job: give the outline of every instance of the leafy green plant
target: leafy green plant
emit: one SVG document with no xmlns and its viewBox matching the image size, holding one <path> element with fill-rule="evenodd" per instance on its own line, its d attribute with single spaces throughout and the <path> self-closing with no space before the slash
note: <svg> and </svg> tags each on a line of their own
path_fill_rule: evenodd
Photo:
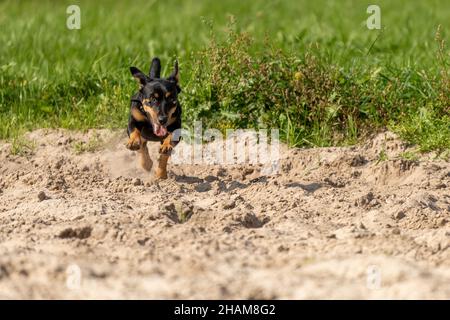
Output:
<svg viewBox="0 0 450 320">
<path fill-rule="evenodd" d="M 205 124 L 218 128 L 279 128 L 283 140 L 294 146 L 324 146 L 355 143 L 373 129 L 388 126 L 408 140 L 422 145 L 421 151 L 436 150 L 448 148 L 450 122 L 446 116 L 445 102 L 436 92 L 446 77 L 438 78 L 408 69 L 399 70 L 392 67 L 385 71 L 381 68 L 365 70 L 361 68 L 349 70 L 328 63 L 319 50 L 310 49 L 300 56 L 291 52 L 279 50 L 268 41 L 264 48 L 252 55 L 254 42 L 250 35 L 244 32 L 237 32 L 231 23 L 226 41 L 219 44 L 213 36 L 208 48 L 197 53 L 194 58 L 192 74 L 185 99 L 186 105 L 197 105 L 186 112 L 186 120 L 201 119 Z"/>
</svg>

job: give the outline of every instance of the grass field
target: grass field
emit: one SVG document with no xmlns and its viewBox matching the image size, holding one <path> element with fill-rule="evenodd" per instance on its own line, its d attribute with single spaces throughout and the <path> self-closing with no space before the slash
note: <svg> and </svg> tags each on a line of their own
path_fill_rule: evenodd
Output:
<svg viewBox="0 0 450 320">
<path fill-rule="evenodd" d="M 276 127 L 281 129 L 283 139 L 296 146 L 320 146 L 350 144 L 376 130 L 387 127 L 418 146 L 419 151 L 435 150 L 448 155 L 450 147 L 450 58 L 447 43 L 450 32 L 450 4 L 449 0 L 415 1 L 309 1 L 305 0 L 255 1 L 230 0 L 222 1 L 1 1 L 0 6 L 0 138 L 16 138 L 27 130 L 42 127 L 60 127 L 78 129 L 97 127 L 126 128 L 129 97 L 137 87 L 129 72 L 129 66 L 134 65 L 146 70 L 152 57 L 156 55 L 161 58 L 167 73 L 176 57 L 180 61 L 185 123 L 201 118 L 208 125 L 223 129 L 230 127 Z M 81 7 L 81 30 L 69 30 L 66 26 L 66 7 L 75 3 Z M 368 4 L 378 4 L 381 9 L 382 30 L 368 30 L 366 26 Z"/>
</svg>

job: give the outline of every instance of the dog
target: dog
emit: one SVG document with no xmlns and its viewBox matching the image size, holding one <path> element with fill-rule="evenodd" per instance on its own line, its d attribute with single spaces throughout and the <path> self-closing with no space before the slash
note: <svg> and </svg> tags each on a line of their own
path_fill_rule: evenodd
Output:
<svg viewBox="0 0 450 320">
<path fill-rule="evenodd" d="M 156 178 L 161 179 L 167 179 L 167 163 L 173 148 L 179 143 L 179 132 L 181 128 L 181 106 L 178 99 L 181 89 L 179 83 L 179 72 L 178 61 L 175 61 L 173 72 L 168 77 L 164 78 L 160 78 L 161 66 L 160 58 L 154 57 L 151 63 L 149 74 L 147 75 L 135 67 L 130 67 L 130 71 L 132 75 L 137 81 L 139 85 L 139 91 L 131 97 L 130 111 L 127 130 L 129 138 L 126 147 L 131 150 L 136 151 L 140 154 L 140 163 L 144 170 L 150 171 L 153 165 L 147 147 L 147 141 L 160 141 L 158 166 L 155 171 Z"/>
</svg>

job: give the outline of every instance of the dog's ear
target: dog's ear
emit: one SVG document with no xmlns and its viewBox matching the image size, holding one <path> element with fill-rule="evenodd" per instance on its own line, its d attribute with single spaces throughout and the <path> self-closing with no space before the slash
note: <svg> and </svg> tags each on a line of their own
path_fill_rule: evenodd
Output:
<svg viewBox="0 0 450 320">
<path fill-rule="evenodd" d="M 169 75 L 168 80 L 173 81 L 178 85 L 179 83 L 179 72 L 178 61 L 176 60 L 175 62 L 174 69 L 170 76 Z"/>
<path fill-rule="evenodd" d="M 145 85 L 148 81 L 149 80 L 147 76 L 141 71 L 138 68 L 134 67 L 130 67 L 130 71 L 134 78 L 140 83 L 141 87 Z"/>
<path fill-rule="evenodd" d="M 157 57 L 156 57 L 152 59 L 151 65 L 149 73 L 150 78 L 153 79 L 160 78 L 161 64 L 160 59 Z"/>
</svg>

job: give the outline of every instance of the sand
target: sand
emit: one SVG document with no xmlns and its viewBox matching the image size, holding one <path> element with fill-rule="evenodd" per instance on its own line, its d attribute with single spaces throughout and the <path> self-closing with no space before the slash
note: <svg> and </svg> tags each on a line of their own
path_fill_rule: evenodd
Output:
<svg viewBox="0 0 450 320">
<path fill-rule="evenodd" d="M 282 146 L 279 174 L 264 174 L 261 165 L 195 165 L 169 164 L 169 179 L 157 181 L 137 165 L 137 154 L 125 148 L 125 133 L 121 131 L 93 130 L 86 133 L 43 129 L 27 133 L 27 139 L 35 142 L 36 148 L 21 155 L 11 155 L 9 142 L 0 142 L 0 299 L 111 299 L 115 298 L 136 299 L 316 299 L 416 299 L 450 299 L 450 164 L 428 153 L 413 161 L 402 159 L 401 154 L 411 148 L 389 132 L 381 133 L 355 147 L 292 149 Z M 77 154 L 73 143 L 88 141 L 97 135 L 102 144 L 99 150 Z M 157 153 L 157 144 L 151 147 L 153 159 Z M 187 147 L 182 141 L 177 148 Z"/>
</svg>

